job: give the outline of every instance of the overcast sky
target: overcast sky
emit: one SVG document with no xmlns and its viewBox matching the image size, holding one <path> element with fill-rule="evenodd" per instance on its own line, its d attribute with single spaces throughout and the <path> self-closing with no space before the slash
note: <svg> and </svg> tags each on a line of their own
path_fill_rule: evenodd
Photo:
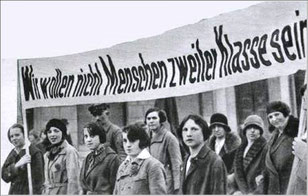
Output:
<svg viewBox="0 0 308 196">
<path fill-rule="evenodd" d="M 210 2 L 206 1 L 186 2 L 177 2 L 173 1 L 167 2 L 160 1 L 142 2 L 102 2 L 98 1 L 90 2 L 84 2 L 80 1 L 76 2 L 69 1 L 65 2 L 56 1 L 36 2 L 1 1 L 1 58 L 29 58 L 59 56 L 92 50 L 106 48 L 114 45 L 120 43 L 157 35 L 174 28 L 189 24 L 195 23 L 205 18 L 210 18 L 223 13 L 245 8 L 258 3 L 257 1 L 236 1 L 232 2 L 228 1 Z"/>
</svg>

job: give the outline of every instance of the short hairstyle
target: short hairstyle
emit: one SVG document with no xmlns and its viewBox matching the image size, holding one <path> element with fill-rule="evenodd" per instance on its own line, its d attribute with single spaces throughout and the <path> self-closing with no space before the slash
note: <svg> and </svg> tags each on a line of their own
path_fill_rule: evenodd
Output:
<svg viewBox="0 0 308 196">
<path fill-rule="evenodd" d="M 24 136 L 24 129 L 23 125 L 19 124 L 20 123 L 16 123 L 12 125 L 8 130 L 8 131 L 7 135 L 10 142 L 11 142 L 10 135 L 10 130 L 14 128 L 19 128 Z"/>
<path fill-rule="evenodd" d="M 284 116 L 285 117 L 289 116 L 290 112 L 290 110 L 289 106 L 285 103 L 281 101 L 273 101 L 268 104 L 266 109 L 267 115 L 273 112 L 281 112 Z"/>
<path fill-rule="evenodd" d="M 127 137 L 130 142 L 135 142 L 133 141 L 139 140 L 139 148 L 142 149 L 143 149 L 149 146 L 150 144 L 150 139 L 146 131 L 141 125 L 136 123 L 129 125 L 125 127 L 124 126 L 123 132 L 126 133 L 127 133 Z"/>
<path fill-rule="evenodd" d="M 178 135 L 182 141 L 183 139 L 182 133 L 183 129 L 183 128 L 186 122 L 191 119 L 192 120 L 199 126 L 200 126 L 201 130 L 202 130 L 203 136 L 204 141 L 206 141 L 210 136 L 212 132 L 209 128 L 207 123 L 201 116 L 193 114 L 189 114 L 191 115 L 186 116 L 182 121 L 178 130 Z"/>
<path fill-rule="evenodd" d="M 103 111 L 108 110 L 110 108 L 109 104 L 103 103 L 101 104 L 93 104 L 89 106 L 88 111 L 94 116 L 98 116 L 102 115 Z"/>
<path fill-rule="evenodd" d="M 106 141 L 106 135 L 105 131 L 102 126 L 101 126 L 94 122 L 90 122 L 88 123 L 83 127 L 86 128 L 90 136 L 97 136 L 95 135 L 99 136 L 99 139 L 100 143 L 105 143 Z"/>
<path fill-rule="evenodd" d="M 148 114 L 152 113 L 153 112 L 157 112 L 159 117 L 159 121 L 160 123 L 164 123 L 167 119 L 166 112 L 163 110 L 159 108 L 155 107 L 151 108 L 146 111 L 145 117 L 145 121 L 144 119 L 145 124 L 147 124 L 146 121 Z"/>
</svg>

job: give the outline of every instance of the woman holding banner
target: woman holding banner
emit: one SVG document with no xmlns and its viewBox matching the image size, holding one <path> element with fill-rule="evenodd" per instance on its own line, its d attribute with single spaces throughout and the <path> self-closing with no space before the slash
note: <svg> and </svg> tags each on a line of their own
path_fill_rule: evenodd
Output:
<svg viewBox="0 0 308 196">
<path fill-rule="evenodd" d="M 79 194 L 79 175 L 80 170 L 79 166 L 78 153 L 76 149 L 68 143 L 66 139 L 67 135 L 67 129 L 65 124 L 61 120 L 57 119 L 51 119 L 46 125 L 45 131 L 48 139 L 51 145 L 47 147 L 47 151 L 44 155 L 45 167 L 45 185 L 44 194 L 54 195 L 58 194 L 63 195 L 67 194 L 70 195 Z"/>
<path fill-rule="evenodd" d="M 31 169 L 33 190 L 33 194 L 41 194 L 43 186 L 44 178 L 44 172 L 43 174 L 44 167 L 43 156 L 41 151 L 31 144 L 29 147 L 30 156 L 26 154 L 25 149 L 26 147 L 25 142 L 24 127 L 19 124 L 15 124 L 9 128 L 8 133 L 8 137 L 9 141 L 13 144 L 15 148 L 11 151 L 6 160 L 2 168 L 2 178 L 6 183 L 11 182 L 10 189 L 8 195 L 14 195 L 29 194 L 28 180 L 27 169 L 26 165 L 31 162 Z"/>
</svg>

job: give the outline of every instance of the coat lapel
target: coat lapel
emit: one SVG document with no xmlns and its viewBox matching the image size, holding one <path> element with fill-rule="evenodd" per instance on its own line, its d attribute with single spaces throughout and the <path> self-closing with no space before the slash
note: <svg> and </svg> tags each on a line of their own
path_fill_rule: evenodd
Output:
<svg viewBox="0 0 308 196">
<path fill-rule="evenodd" d="M 258 138 L 252 145 L 248 151 L 247 154 L 243 160 L 244 170 L 245 172 L 253 160 L 259 153 L 259 152 L 263 150 L 264 145 L 266 144 L 266 140 L 262 136 Z"/>
<path fill-rule="evenodd" d="M 164 137 L 167 131 L 167 130 L 162 127 L 159 131 L 159 132 L 155 134 L 151 133 L 151 144 L 154 143 L 159 143 L 163 142 Z"/>
<path fill-rule="evenodd" d="M 278 175 L 278 173 L 273 163 L 271 158 L 272 150 L 274 144 L 276 139 L 278 138 L 276 138 L 278 135 L 278 131 L 276 131 L 278 130 L 274 131 L 272 136 L 269 142 L 269 148 L 266 154 L 266 156 L 265 163 L 267 167 L 274 175 Z"/>
</svg>

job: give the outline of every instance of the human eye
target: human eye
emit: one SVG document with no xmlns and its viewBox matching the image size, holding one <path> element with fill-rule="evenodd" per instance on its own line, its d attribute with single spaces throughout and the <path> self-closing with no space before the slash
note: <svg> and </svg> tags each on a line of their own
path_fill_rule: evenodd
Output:
<svg viewBox="0 0 308 196">
<path fill-rule="evenodd" d="M 183 128 L 183 132 L 186 132 L 188 129 L 187 128 Z"/>
<path fill-rule="evenodd" d="M 123 139 L 123 142 L 126 143 L 127 143 L 127 139 Z"/>
</svg>

